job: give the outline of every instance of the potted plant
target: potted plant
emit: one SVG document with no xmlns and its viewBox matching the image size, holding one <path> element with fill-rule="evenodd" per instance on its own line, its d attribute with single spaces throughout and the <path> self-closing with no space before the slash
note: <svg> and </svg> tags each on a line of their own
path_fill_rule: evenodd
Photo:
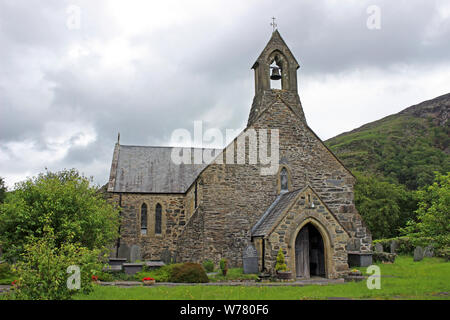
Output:
<svg viewBox="0 0 450 320">
<path fill-rule="evenodd" d="M 222 272 L 223 276 L 226 276 L 228 269 L 228 263 L 226 259 L 224 258 L 223 257 L 220 261 L 220 268 Z"/>
<path fill-rule="evenodd" d="M 289 271 L 285 262 L 285 258 L 282 249 L 280 248 L 277 255 L 277 260 L 275 268 L 275 270 L 277 274 L 278 279 L 284 280 L 288 280 L 291 279 L 291 272 Z"/>
<path fill-rule="evenodd" d="M 143 278 L 142 280 L 145 286 L 146 285 L 151 285 L 155 284 L 156 280 L 154 278 L 148 277 Z"/>
</svg>

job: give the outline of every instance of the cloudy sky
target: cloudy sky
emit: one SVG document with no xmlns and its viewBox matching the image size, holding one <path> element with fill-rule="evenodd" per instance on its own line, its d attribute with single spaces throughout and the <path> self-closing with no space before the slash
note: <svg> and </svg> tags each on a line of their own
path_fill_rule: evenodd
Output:
<svg viewBox="0 0 450 320">
<path fill-rule="evenodd" d="M 301 65 L 299 72 L 299 92 L 308 123 L 323 140 L 401 110 L 411 105 L 450 92 L 450 2 L 446 0 L 388 0 L 384 1 L 316 0 L 275 1 L 253 0 L 224 1 L 208 0 L 201 1 L 61 0 L 0 0 L 0 175 L 11 189 L 16 182 L 48 169 L 76 168 L 102 186 L 107 181 L 114 144 L 120 131 L 122 144 L 139 145 L 171 145 L 171 132 L 180 127 L 193 131 L 194 120 L 202 120 L 204 128 L 241 129 L 245 127 L 254 92 L 253 71 L 249 69 L 271 36 L 271 16 L 277 17 L 278 29 Z"/>
</svg>

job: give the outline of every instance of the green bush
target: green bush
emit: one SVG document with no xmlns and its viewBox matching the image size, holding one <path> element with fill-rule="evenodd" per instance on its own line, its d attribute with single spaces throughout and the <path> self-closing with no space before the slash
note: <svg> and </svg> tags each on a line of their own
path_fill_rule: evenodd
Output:
<svg viewBox="0 0 450 320">
<path fill-rule="evenodd" d="M 99 273 L 102 265 L 98 260 L 99 256 L 99 250 L 90 250 L 75 243 L 63 243 L 56 247 L 54 236 L 50 228 L 46 228 L 44 236 L 40 239 L 32 239 L 29 243 L 25 245 L 25 251 L 18 263 L 12 269 L 17 273 L 16 284 L 8 294 L 8 298 L 12 299 L 29 300 L 65 300 L 70 299 L 75 293 L 89 293 L 93 288 L 91 277 Z M 80 269 L 80 289 L 69 289 L 67 284 L 73 284 L 70 277 L 75 274 L 68 272 L 68 266 L 78 266 Z"/>
<path fill-rule="evenodd" d="M 181 266 L 183 264 L 169 264 L 153 270 L 143 271 L 135 274 L 134 277 L 135 280 L 140 281 L 145 277 L 149 277 L 154 278 L 156 282 L 171 282 L 173 268 L 177 266 Z"/>
<path fill-rule="evenodd" d="M 113 282 L 115 279 L 114 275 L 108 272 L 99 272 L 99 273 L 95 275 L 98 276 L 98 280 L 106 282 Z"/>
<path fill-rule="evenodd" d="M 4 262 L 5 263 L 0 263 L 0 279 L 5 277 L 8 276 L 11 272 L 11 271 L 10 267 L 8 263 Z"/>
<path fill-rule="evenodd" d="M 277 257 L 275 269 L 276 271 L 280 271 L 283 272 L 287 270 L 287 266 L 285 262 L 285 258 L 282 249 L 280 248 L 278 252 Z"/>
<path fill-rule="evenodd" d="M 210 272 L 209 273 L 214 271 L 214 265 L 213 261 L 212 261 L 208 259 L 203 262 L 203 267 L 205 268 L 206 272 Z"/>
<path fill-rule="evenodd" d="M 220 261 L 220 268 L 222 272 L 222 273 L 225 277 L 228 271 L 228 261 L 224 258 L 223 257 Z"/>
<path fill-rule="evenodd" d="M 7 285 L 11 284 L 11 282 L 15 280 L 15 278 L 14 274 L 11 269 L 11 268 L 8 263 L 4 262 L 5 263 L 0 263 L 0 285 Z"/>
<path fill-rule="evenodd" d="M 209 280 L 204 269 L 201 264 L 195 263 L 185 263 L 180 265 L 176 265 L 172 268 L 171 281 L 178 283 L 205 283 L 209 282 Z"/>
</svg>

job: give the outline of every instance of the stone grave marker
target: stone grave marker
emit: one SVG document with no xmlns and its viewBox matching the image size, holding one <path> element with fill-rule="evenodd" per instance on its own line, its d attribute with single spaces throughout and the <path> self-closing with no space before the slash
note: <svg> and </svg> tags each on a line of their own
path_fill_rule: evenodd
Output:
<svg viewBox="0 0 450 320">
<path fill-rule="evenodd" d="M 172 261 L 172 257 L 171 253 L 168 249 L 164 249 L 161 254 L 160 257 L 161 257 L 161 261 L 165 263 L 166 265 L 171 263 Z"/>
<path fill-rule="evenodd" d="M 427 245 L 429 246 L 425 247 L 424 252 L 424 256 L 427 257 L 433 257 L 434 255 L 434 249 L 432 245 Z"/>
<path fill-rule="evenodd" d="M 414 251 L 414 261 L 421 261 L 423 259 L 424 255 L 424 251 L 422 247 L 421 246 L 417 246 Z"/>
<path fill-rule="evenodd" d="M 377 252 L 381 252 L 379 253 L 383 252 L 383 247 L 381 243 L 376 243 L 375 246 L 375 251 Z"/>
<path fill-rule="evenodd" d="M 396 252 L 398 248 L 398 241 L 394 240 L 393 240 L 390 245 L 390 252 L 392 253 L 396 253 Z"/>
<path fill-rule="evenodd" d="M 128 262 L 130 259 L 130 249 L 127 244 L 122 244 L 119 246 L 118 257 L 119 258 L 126 258 Z"/>
<path fill-rule="evenodd" d="M 132 245 L 130 251 L 130 262 L 134 263 L 135 262 L 142 259 L 141 254 L 141 250 L 140 246 L 136 245 Z"/>
<path fill-rule="evenodd" d="M 252 245 L 250 245 L 244 250 L 243 255 L 243 270 L 244 274 L 254 274 L 259 272 L 257 251 L 255 247 Z"/>
</svg>

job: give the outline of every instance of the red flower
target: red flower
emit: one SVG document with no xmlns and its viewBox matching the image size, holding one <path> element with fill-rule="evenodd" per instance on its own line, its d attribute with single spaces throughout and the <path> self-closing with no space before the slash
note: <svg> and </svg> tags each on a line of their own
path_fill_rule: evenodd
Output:
<svg viewBox="0 0 450 320">
<path fill-rule="evenodd" d="M 141 280 L 143 281 L 151 281 L 156 279 L 150 277 L 146 277 Z"/>
<path fill-rule="evenodd" d="M 16 285 L 17 281 L 18 280 L 14 280 L 11 284 L 12 286 Z"/>
<path fill-rule="evenodd" d="M 98 276 L 92 275 L 92 280 L 94 281 L 98 281 Z"/>
</svg>

